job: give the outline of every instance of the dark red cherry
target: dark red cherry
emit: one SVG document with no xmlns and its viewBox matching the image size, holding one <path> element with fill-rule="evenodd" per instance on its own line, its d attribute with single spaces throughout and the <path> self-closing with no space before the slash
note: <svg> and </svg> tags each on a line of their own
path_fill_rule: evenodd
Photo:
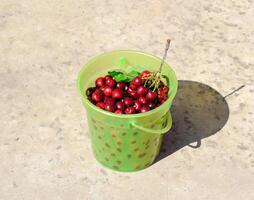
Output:
<svg viewBox="0 0 254 200">
<path fill-rule="evenodd" d="M 118 114 L 123 114 L 122 110 L 116 110 L 115 113 Z"/>
<path fill-rule="evenodd" d="M 150 71 L 146 70 L 144 70 L 141 74 L 142 79 L 143 78 L 146 78 L 150 73 Z"/>
<path fill-rule="evenodd" d="M 110 86 L 105 86 L 103 91 L 104 95 L 109 97 L 110 96 L 111 96 L 113 90 L 112 89 Z"/>
<path fill-rule="evenodd" d="M 128 114 L 134 114 L 135 112 L 135 111 L 134 107 L 128 107 L 125 109 L 125 113 Z"/>
<path fill-rule="evenodd" d="M 102 91 L 98 90 L 95 90 L 95 93 L 94 91 L 92 95 L 92 99 L 94 102 L 98 102 L 102 101 L 103 97 L 103 95 Z"/>
<path fill-rule="evenodd" d="M 141 78 L 142 77 L 136 76 L 132 81 L 133 84 L 137 86 L 143 85 L 142 84 L 143 82 Z"/>
<path fill-rule="evenodd" d="M 128 97 L 125 97 L 124 100 L 124 104 L 128 107 L 133 105 L 133 101 L 132 98 Z"/>
<path fill-rule="evenodd" d="M 119 90 L 124 90 L 126 85 L 125 84 L 124 82 L 118 82 L 116 86 L 116 88 L 121 89 Z"/>
<path fill-rule="evenodd" d="M 105 79 L 102 77 L 100 77 L 96 79 L 96 85 L 97 87 L 101 87 L 105 86 Z"/>
<path fill-rule="evenodd" d="M 141 96 L 145 95 L 147 93 L 148 89 L 143 86 L 139 86 L 137 90 L 137 94 Z"/>
<path fill-rule="evenodd" d="M 136 111 L 140 111 L 141 107 L 142 107 L 141 103 L 137 100 L 135 100 L 134 103 L 133 107 L 134 107 Z"/>
<path fill-rule="evenodd" d="M 109 111 L 110 112 L 114 112 L 115 108 L 114 105 L 108 104 L 105 105 L 105 110 Z"/>
<path fill-rule="evenodd" d="M 146 99 L 149 101 L 150 101 L 154 100 L 157 96 L 157 93 L 150 90 L 149 90 L 146 95 Z"/>
<path fill-rule="evenodd" d="M 114 89 L 112 92 L 112 98 L 117 99 L 121 99 L 123 95 L 123 94 L 122 90 L 118 89 Z"/>
<path fill-rule="evenodd" d="M 147 101 L 145 97 L 139 97 L 138 101 L 142 104 L 144 105 L 147 104 Z"/>
<path fill-rule="evenodd" d="M 116 108 L 119 110 L 123 111 L 125 108 L 125 106 L 123 102 L 120 101 L 116 103 Z"/>
<path fill-rule="evenodd" d="M 99 102 L 95 105 L 98 107 L 102 109 L 105 109 L 105 105 L 106 107 L 105 103 L 101 102 Z"/>
<path fill-rule="evenodd" d="M 142 113 L 147 112 L 151 109 L 147 106 L 142 106 L 144 107 L 141 107 L 140 112 Z"/>
<path fill-rule="evenodd" d="M 116 85 L 116 81 L 111 78 L 107 78 L 109 79 L 106 79 L 106 85 L 107 85 L 112 88 L 114 88 Z"/>
</svg>

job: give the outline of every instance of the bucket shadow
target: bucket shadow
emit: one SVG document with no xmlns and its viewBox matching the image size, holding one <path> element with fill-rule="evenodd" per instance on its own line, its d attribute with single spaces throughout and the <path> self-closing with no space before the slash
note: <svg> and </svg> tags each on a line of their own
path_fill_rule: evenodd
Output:
<svg viewBox="0 0 254 200">
<path fill-rule="evenodd" d="M 156 162 L 172 154 L 182 148 L 186 146 L 193 148 L 199 148 L 201 145 L 201 140 L 214 134 L 218 132 L 226 123 L 228 119 L 229 115 L 229 108 L 227 103 L 223 96 L 215 90 L 207 85 L 198 82 L 181 80 L 178 83 L 178 91 L 173 103 L 171 110 L 172 115 L 173 123 L 171 130 L 164 136 L 160 153 L 155 161 Z"/>
</svg>

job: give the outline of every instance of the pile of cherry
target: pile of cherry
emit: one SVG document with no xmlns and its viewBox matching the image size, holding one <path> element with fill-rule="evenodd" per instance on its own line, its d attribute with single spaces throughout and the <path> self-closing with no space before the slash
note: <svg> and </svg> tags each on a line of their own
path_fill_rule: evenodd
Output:
<svg viewBox="0 0 254 200">
<path fill-rule="evenodd" d="M 107 75 L 104 77 L 99 77 L 95 82 L 96 87 L 88 88 L 86 94 L 91 102 L 100 108 L 118 114 L 128 114 L 143 113 L 155 108 L 159 106 L 167 100 L 168 88 L 162 81 L 160 87 L 154 91 L 147 86 L 146 88 L 144 85 L 146 78 L 150 73 L 148 70 L 142 72 L 140 76 L 136 76 L 134 79 L 127 83 L 121 82 L 116 82 L 111 76 Z"/>
</svg>

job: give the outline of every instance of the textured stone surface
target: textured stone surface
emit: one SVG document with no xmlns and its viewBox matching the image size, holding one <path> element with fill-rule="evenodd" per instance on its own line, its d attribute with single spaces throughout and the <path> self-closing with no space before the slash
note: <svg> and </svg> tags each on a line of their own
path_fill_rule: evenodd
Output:
<svg viewBox="0 0 254 200">
<path fill-rule="evenodd" d="M 134 1 L 102 0 L 87 1 L 75 0 L 32 0 L 2 0 L 0 4 L 0 126 L 1 130 L 0 139 L 0 199 L 7 200 L 46 200 L 80 200 L 120 200 L 135 199 L 139 200 L 198 199 L 218 200 L 233 199 L 254 199 L 254 141 L 253 128 L 254 118 L 253 87 L 254 61 L 254 0 L 230 1 L 210 0 L 206 1 L 198 0 L 185 1 L 181 0 Z M 118 49 L 132 49 L 146 51 L 161 57 L 165 41 L 169 36 L 172 40 L 172 47 L 167 60 L 175 70 L 179 80 L 190 80 L 198 82 L 181 81 L 179 92 L 173 107 L 174 126 L 170 134 L 166 136 L 162 153 L 155 164 L 145 170 L 133 173 L 118 173 L 106 169 L 96 162 L 91 151 L 85 112 L 76 89 L 75 81 L 80 68 L 91 57 L 102 52 Z M 242 85 L 246 86 L 228 98 L 226 103 L 222 97 Z"/>
</svg>

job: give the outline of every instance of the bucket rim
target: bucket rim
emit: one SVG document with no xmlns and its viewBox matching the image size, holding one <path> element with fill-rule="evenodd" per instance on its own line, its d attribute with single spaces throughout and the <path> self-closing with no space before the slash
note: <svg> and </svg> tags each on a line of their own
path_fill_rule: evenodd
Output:
<svg viewBox="0 0 254 200">
<path fill-rule="evenodd" d="M 94 110 L 103 114 L 111 117 L 115 117 L 124 119 L 135 118 L 139 118 L 149 116 L 157 112 L 162 109 L 161 107 L 166 105 L 173 101 L 174 98 L 177 92 L 178 86 L 178 81 L 175 72 L 166 61 L 165 63 L 170 69 L 174 78 L 173 80 L 175 84 L 175 88 L 172 92 L 172 90 L 169 91 L 169 98 L 161 105 L 156 108 L 144 113 L 128 114 L 117 114 L 106 111 L 102 109 L 91 103 L 88 99 L 84 94 L 85 94 L 82 90 L 81 80 L 81 76 L 86 67 L 92 63 L 98 58 L 105 55 L 114 53 L 123 52 L 142 54 L 146 56 L 149 56 L 157 60 L 161 61 L 161 58 L 152 54 L 143 51 L 135 50 L 121 49 L 123 50 L 115 50 L 107 52 L 102 53 L 92 57 L 81 69 L 78 74 L 77 85 L 78 90 L 84 104 Z"/>
</svg>

